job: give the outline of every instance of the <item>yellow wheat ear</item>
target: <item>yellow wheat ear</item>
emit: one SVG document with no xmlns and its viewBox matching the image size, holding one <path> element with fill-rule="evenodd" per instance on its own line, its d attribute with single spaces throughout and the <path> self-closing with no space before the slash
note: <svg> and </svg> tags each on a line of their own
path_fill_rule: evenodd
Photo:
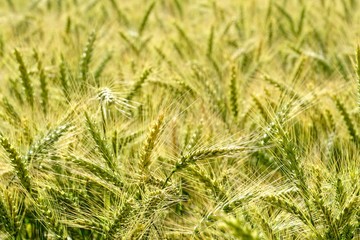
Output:
<svg viewBox="0 0 360 240">
<path fill-rule="evenodd" d="M 161 114 L 158 118 L 156 122 L 149 128 L 149 131 L 146 139 L 143 145 L 143 147 L 140 156 L 140 167 L 142 171 L 147 172 L 149 171 L 149 167 L 151 163 L 151 155 L 161 131 L 162 124 L 164 119 L 164 115 Z"/>
</svg>

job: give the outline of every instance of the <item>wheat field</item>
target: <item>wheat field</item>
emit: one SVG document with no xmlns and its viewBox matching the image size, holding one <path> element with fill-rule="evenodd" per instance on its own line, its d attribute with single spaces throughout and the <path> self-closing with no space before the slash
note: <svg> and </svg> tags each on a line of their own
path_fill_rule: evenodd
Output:
<svg viewBox="0 0 360 240">
<path fill-rule="evenodd" d="M 206 239 L 283 240 L 292 239 L 343 240 L 360 239 L 360 50 L 358 46 L 360 34 L 360 3 L 356 0 L 221 0 L 101 0 L 1 0 L 0 8 L 0 239 L 62 239 L 66 240 L 107 239 Z"/>
</svg>

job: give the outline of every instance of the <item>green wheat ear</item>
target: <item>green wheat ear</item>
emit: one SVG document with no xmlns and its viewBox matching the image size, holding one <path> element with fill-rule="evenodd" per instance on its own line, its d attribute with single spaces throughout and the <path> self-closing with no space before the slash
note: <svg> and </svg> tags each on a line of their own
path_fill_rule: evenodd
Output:
<svg viewBox="0 0 360 240">
<path fill-rule="evenodd" d="M 98 88 L 99 86 L 100 88 L 100 78 L 106 66 L 110 61 L 112 58 L 112 54 L 110 53 L 108 53 L 102 60 L 98 66 L 94 73 L 94 78 Z"/>
<path fill-rule="evenodd" d="M 26 161 L 30 162 L 31 160 L 35 160 L 40 157 L 45 156 L 49 153 L 54 150 L 54 144 L 59 141 L 62 136 L 71 128 L 70 124 L 64 124 L 66 125 L 61 125 L 51 130 L 41 139 L 40 139 L 32 144 L 30 148 L 25 157 Z"/>
<path fill-rule="evenodd" d="M 94 44 L 96 39 L 96 34 L 94 30 L 89 36 L 85 47 L 81 56 L 80 65 L 80 78 L 82 81 L 84 85 L 87 79 L 88 78 L 90 65 L 92 58 L 94 48 Z"/>
<path fill-rule="evenodd" d="M 129 24 L 129 20 L 127 18 L 125 14 L 118 6 L 118 5 L 115 0 L 109 0 L 112 6 L 112 7 L 115 11 L 117 15 L 118 20 L 123 23 L 127 26 Z"/>
<path fill-rule="evenodd" d="M 86 123 L 87 128 L 93 140 L 94 141 L 98 151 L 101 155 L 105 161 L 105 162 L 109 168 L 109 169 L 113 170 L 115 169 L 115 165 L 113 157 L 109 148 L 105 140 L 101 135 L 94 123 L 92 122 L 87 113 L 85 113 Z"/>
<path fill-rule="evenodd" d="M 236 220 L 229 221 L 231 220 L 226 220 L 224 221 L 228 228 L 230 229 L 234 236 L 238 238 L 239 239 L 254 240 L 258 240 L 262 239 L 258 236 L 257 232 L 252 229 L 246 225 L 244 225 L 244 222 L 239 220 L 240 219 L 236 219 Z"/>
<path fill-rule="evenodd" d="M 358 96 L 358 107 L 360 112 L 360 47 L 358 44 L 356 51 L 356 68 L 355 66 L 357 78 Z"/>
<path fill-rule="evenodd" d="M 196 150 L 182 156 L 165 180 L 164 183 L 163 187 L 165 187 L 168 182 L 175 173 L 180 171 L 184 169 L 188 166 L 202 160 L 207 159 L 222 157 L 234 155 L 234 154 L 245 151 L 250 149 L 243 146 L 230 146 L 226 147 L 217 147 L 207 148 Z"/>
<path fill-rule="evenodd" d="M 140 51 L 140 49 L 135 45 L 136 44 L 132 42 L 131 39 L 129 39 L 125 33 L 121 31 L 119 31 L 119 34 L 122 39 L 128 44 L 131 50 L 133 50 L 133 52 L 137 55 L 139 55 Z"/>
<path fill-rule="evenodd" d="M 143 85 L 148 78 L 152 71 L 152 68 L 148 68 L 144 70 L 144 71 L 137 82 L 135 84 L 128 94 L 125 99 L 130 102 L 141 89 Z"/>
<path fill-rule="evenodd" d="M 49 89 L 48 89 L 46 77 L 45 72 L 43 68 L 42 62 L 37 52 L 34 49 L 34 57 L 38 64 L 37 63 L 37 68 L 39 77 L 41 93 L 41 106 L 44 113 L 45 114 L 47 114 L 49 105 Z"/>
<path fill-rule="evenodd" d="M 117 175 L 103 167 L 90 162 L 79 158 L 75 156 L 72 155 L 66 158 L 69 162 L 73 162 L 76 166 L 80 167 L 86 171 L 87 171 L 92 174 L 107 182 L 109 182 L 115 185 L 115 186 L 122 187 L 123 185 L 122 181 L 119 179 Z"/>
<path fill-rule="evenodd" d="M 224 188 L 223 187 L 216 179 L 211 179 L 211 177 L 204 171 L 199 168 L 194 167 L 189 165 L 188 170 L 191 172 L 193 176 L 197 178 L 211 191 L 213 195 L 215 200 L 221 199 L 219 200 L 224 201 L 226 201 L 227 197 L 228 198 Z"/>
<path fill-rule="evenodd" d="M 269 118 L 268 114 L 267 113 L 266 108 L 261 102 L 258 98 L 258 97 L 252 94 L 251 95 L 251 96 L 254 102 L 256 107 L 259 111 L 260 115 L 266 120 L 270 119 Z"/>
<path fill-rule="evenodd" d="M 155 6 L 156 2 L 152 2 L 146 11 L 146 12 L 142 20 L 138 31 L 140 36 L 143 34 L 143 30 L 144 31 L 150 15 L 153 10 Z"/>
<path fill-rule="evenodd" d="M 12 222 L 6 207 L 3 201 L 3 195 L 2 198 L 0 200 L 0 230 L 3 225 L 7 233 L 12 234 L 14 231 L 15 233 L 15 227 Z"/>
<path fill-rule="evenodd" d="M 3 35 L 0 35 L 0 57 L 3 57 L 5 53 L 5 45 L 3 37 Z"/>
<path fill-rule="evenodd" d="M 271 84 L 272 85 L 277 88 L 282 92 L 295 100 L 297 100 L 301 101 L 301 96 L 295 92 L 295 91 L 288 87 L 284 84 L 277 81 L 273 79 L 268 76 L 264 76 L 264 80 Z"/>
<path fill-rule="evenodd" d="M 269 195 L 261 198 L 262 200 L 282 209 L 291 214 L 292 214 L 300 219 L 303 223 L 307 225 L 311 222 L 310 220 L 310 216 L 296 205 L 290 200 L 282 198 L 284 197 L 279 197 L 275 195 Z"/>
<path fill-rule="evenodd" d="M 23 88 L 24 89 L 26 98 L 31 107 L 34 107 L 34 91 L 31 80 L 30 79 L 28 71 L 25 65 L 21 55 L 17 49 L 15 49 L 14 53 L 19 66 L 20 77 L 22 82 Z"/>
<path fill-rule="evenodd" d="M 210 59 L 212 56 L 213 51 L 214 39 L 214 26 L 211 26 L 210 31 L 210 32 L 207 45 L 207 50 L 206 54 Z"/>
<path fill-rule="evenodd" d="M 193 42 L 186 33 L 185 30 L 176 23 L 174 25 L 181 38 L 186 44 L 188 48 L 188 49 L 191 53 L 195 53 L 196 51 L 194 47 L 195 47 Z"/>
<path fill-rule="evenodd" d="M 61 89 L 67 101 L 70 101 L 70 91 L 68 79 L 67 69 L 65 61 L 63 56 L 61 56 L 61 62 L 59 68 L 59 78 L 61 86 Z"/>
<path fill-rule="evenodd" d="M 231 69 L 230 89 L 230 99 L 231 109 L 234 117 L 237 118 L 238 114 L 238 97 L 237 80 L 237 75 L 236 68 L 234 65 Z"/>
<path fill-rule="evenodd" d="M 2 103 L 2 105 L 7 116 L 9 117 L 12 124 L 19 126 L 21 123 L 22 122 L 21 119 L 14 106 L 10 103 L 6 97 L 4 97 Z"/>
<path fill-rule="evenodd" d="M 107 236 L 111 237 L 111 239 L 117 239 L 117 238 L 121 232 L 122 228 L 123 230 L 126 225 L 126 224 L 128 221 L 126 220 L 134 213 L 133 206 L 129 203 L 126 202 L 122 204 L 121 208 L 117 210 L 113 219 L 109 227 L 108 226 L 109 232 L 108 230 Z"/>
<path fill-rule="evenodd" d="M 8 154 L 9 158 L 14 169 L 16 174 L 24 188 L 29 192 L 31 191 L 30 174 L 29 176 L 28 168 L 27 164 L 25 162 L 21 157 L 21 156 L 9 142 L 7 138 L 5 138 L 1 133 L 0 136 L 0 143 L 5 150 Z"/>
<path fill-rule="evenodd" d="M 352 119 L 351 118 L 349 113 L 345 106 L 338 98 L 334 98 L 334 100 L 336 104 L 336 106 L 340 112 L 340 113 L 343 118 L 349 133 L 352 141 L 353 141 L 356 143 L 358 143 L 360 138 L 359 137 L 355 128 L 355 125 Z"/>
<path fill-rule="evenodd" d="M 188 152 L 192 150 L 196 145 L 197 144 L 198 144 L 201 137 L 203 125 L 203 123 L 201 123 L 201 124 L 197 126 L 194 132 L 190 135 L 190 132 L 187 133 L 184 144 L 184 151 L 182 152 Z M 189 128 L 188 130 L 190 130 Z"/>
<path fill-rule="evenodd" d="M 49 207 L 46 199 L 40 199 L 43 197 L 39 197 L 37 200 L 39 201 L 36 203 L 37 211 L 37 215 L 38 213 L 41 217 L 41 221 L 43 221 L 43 224 L 48 225 L 48 226 L 51 230 L 57 239 L 66 239 L 66 234 L 65 230 L 64 225 L 59 222 L 55 210 L 49 211 Z"/>
</svg>

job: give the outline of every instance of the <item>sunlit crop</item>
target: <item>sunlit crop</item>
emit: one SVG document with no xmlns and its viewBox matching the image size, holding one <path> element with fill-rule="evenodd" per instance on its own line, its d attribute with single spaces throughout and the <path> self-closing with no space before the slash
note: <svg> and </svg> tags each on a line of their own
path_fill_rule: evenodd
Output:
<svg viewBox="0 0 360 240">
<path fill-rule="evenodd" d="M 357 46 L 360 34 L 360 3 L 355 0 L 236 0 L 88 0 L 1 0 L 0 8 L 0 239 L 160 239 L 208 239 L 281 240 L 294 239 L 343 240 L 360 239 L 360 50 Z"/>
</svg>

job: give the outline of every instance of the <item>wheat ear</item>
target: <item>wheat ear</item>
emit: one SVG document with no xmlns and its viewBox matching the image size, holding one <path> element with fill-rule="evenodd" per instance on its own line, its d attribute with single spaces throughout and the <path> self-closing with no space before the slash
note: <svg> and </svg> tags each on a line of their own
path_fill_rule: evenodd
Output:
<svg viewBox="0 0 360 240">
<path fill-rule="evenodd" d="M 0 134 L 0 143 L 5 150 L 8 154 L 12 165 L 14 168 L 15 172 L 21 183 L 28 192 L 32 191 L 31 190 L 30 175 L 29 177 L 28 167 L 24 161 L 21 157 L 21 156 L 9 142 L 7 138 Z"/>
<path fill-rule="evenodd" d="M 31 80 L 29 76 L 28 71 L 25 65 L 21 55 L 17 49 L 15 49 L 14 53 L 17 61 L 19 65 L 19 70 L 22 83 L 25 93 L 26 98 L 31 107 L 34 107 L 34 90 L 32 85 Z"/>
<path fill-rule="evenodd" d="M 140 166 L 141 170 L 147 172 L 148 168 L 151 163 L 151 155 L 153 150 L 155 146 L 155 144 L 159 136 L 161 129 L 164 116 L 161 114 L 158 118 L 158 120 L 152 125 L 150 129 L 146 140 L 143 146 L 142 153 L 141 151 L 140 158 Z"/>
</svg>

